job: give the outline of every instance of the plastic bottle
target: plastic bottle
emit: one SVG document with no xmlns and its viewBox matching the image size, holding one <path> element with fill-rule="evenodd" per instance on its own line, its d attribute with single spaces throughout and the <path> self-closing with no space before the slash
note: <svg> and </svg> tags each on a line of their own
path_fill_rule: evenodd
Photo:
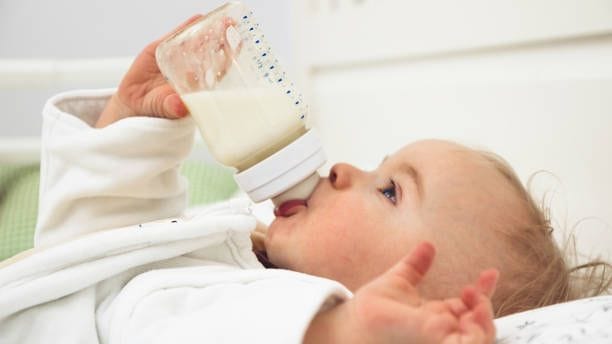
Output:
<svg viewBox="0 0 612 344">
<path fill-rule="evenodd" d="M 237 168 L 235 178 L 239 186 L 256 202 L 271 198 L 277 206 L 287 200 L 308 198 L 316 186 L 320 178 L 316 171 L 325 161 L 325 155 L 315 132 L 305 126 L 307 108 L 273 55 L 250 11 L 239 2 L 230 2 L 208 14 L 160 43 L 156 52 L 156 58 L 161 71 L 181 97 L 195 121 L 212 155 L 222 164 Z"/>
</svg>

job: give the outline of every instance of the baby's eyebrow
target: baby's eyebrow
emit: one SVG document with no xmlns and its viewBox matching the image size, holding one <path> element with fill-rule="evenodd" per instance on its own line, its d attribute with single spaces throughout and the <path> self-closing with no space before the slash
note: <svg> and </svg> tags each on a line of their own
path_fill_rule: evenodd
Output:
<svg viewBox="0 0 612 344">
<path fill-rule="evenodd" d="M 402 162 L 399 168 L 400 172 L 407 174 L 414 181 L 417 188 L 417 195 L 421 200 L 424 196 L 423 184 L 421 175 L 417 169 L 410 164 L 406 162 Z M 381 164 L 385 162 L 390 155 L 387 155 L 382 158 Z"/>
<path fill-rule="evenodd" d="M 407 174 L 412 178 L 415 183 L 417 188 L 417 193 L 420 200 L 424 197 L 423 191 L 424 193 L 421 175 L 417 169 L 416 169 L 411 165 L 407 163 L 402 163 L 399 170 Z"/>
</svg>

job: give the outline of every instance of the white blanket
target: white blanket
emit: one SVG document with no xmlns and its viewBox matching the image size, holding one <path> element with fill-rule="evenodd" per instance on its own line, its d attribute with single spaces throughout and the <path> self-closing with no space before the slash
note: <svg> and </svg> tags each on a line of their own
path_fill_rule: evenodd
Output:
<svg viewBox="0 0 612 344">
<path fill-rule="evenodd" d="M 252 253 L 249 233 L 255 226 L 255 219 L 249 214 L 248 202 L 238 200 L 203 210 L 195 214 L 185 215 L 186 193 L 185 181 L 178 175 L 178 167 L 189 151 L 193 136 L 193 123 L 189 120 L 172 121 L 143 117 L 124 120 L 101 130 L 91 127 L 108 96 L 108 91 L 87 91 L 60 95 L 50 100 L 44 110 L 40 205 L 35 249 L 5 263 L 0 269 L 0 343 L 203 343 L 299 343 L 313 316 L 321 309 L 351 294 L 337 282 L 280 269 L 264 269 Z"/>
<path fill-rule="evenodd" d="M 519 313 L 498 319 L 495 322 L 497 329 L 497 343 L 502 344 L 560 344 L 564 343 L 579 344 L 612 344 L 612 296 L 599 296 L 563 303 Z"/>
<path fill-rule="evenodd" d="M 225 342 L 229 343 L 258 342 L 299 343 L 310 318 L 326 303 L 349 294 L 334 282 L 288 271 L 263 269 L 250 252 L 249 232 L 255 225 L 254 219 L 245 212 L 244 202 L 238 201 L 208 209 L 194 217 L 163 220 L 95 233 L 66 243 L 31 253 L 0 269 L 0 343 L 36 343 L 47 342 L 78 343 L 106 343 Z"/>
</svg>

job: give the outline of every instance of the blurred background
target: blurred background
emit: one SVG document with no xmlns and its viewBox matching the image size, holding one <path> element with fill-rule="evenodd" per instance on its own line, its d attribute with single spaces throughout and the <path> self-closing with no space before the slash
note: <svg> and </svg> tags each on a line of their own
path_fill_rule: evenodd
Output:
<svg viewBox="0 0 612 344">
<path fill-rule="evenodd" d="M 465 0 L 461 1 L 365 0 L 244 0 L 260 23 L 281 64 L 286 68 L 311 105 L 311 124 L 319 128 L 330 159 L 325 171 L 333 162 L 348 161 L 367 169 L 375 167 L 383 157 L 410 141 L 431 137 L 448 139 L 496 152 L 507 159 L 525 182 L 535 171 L 549 171 L 536 177 L 533 188 L 538 198 L 548 194 L 558 236 L 581 220 L 577 229 L 580 251 L 612 254 L 612 0 Z M 0 125 L 0 153 L 18 160 L 36 149 L 41 126 L 40 111 L 47 97 L 65 89 L 115 87 L 134 56 L 145 46 L 193 14 L 205 12 L 219 6 L 221 1 L 199 0 L 164 1 L 76 0 L 37 1 L 33 0 L 0 0 L 0 102 L 2 114 Z"/>
<path fill-rule="evenodd" d="M 159 1 L 136 0 L 132 1 L 112 0 L 61 0 L 50 2 L 34 0 L 0 0 L 0 102 L 5 110 L 4 114 L 11 114 L 10 125 L 0 125 L 0 136 L 38 136 L 41 128 L 40 113 L 46 99 L 59 91 L 86 88 L 115 87 L 134 56 L 149 43 L 165 34 L 194 14 L 207 12 L 220 5 L 223 1 L 199 0 Z M 281 59 L 291 66 L 290 11 L 291 5 L 290 1 L 256 0 L 245 1 L 266 28 L 266 33 Z"/>
</svg>

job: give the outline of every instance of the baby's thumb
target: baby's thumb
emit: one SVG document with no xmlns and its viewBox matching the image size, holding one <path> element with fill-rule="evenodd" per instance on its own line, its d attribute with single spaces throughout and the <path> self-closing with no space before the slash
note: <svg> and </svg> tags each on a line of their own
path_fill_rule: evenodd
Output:
<svg viewBox="0 0 612 344">
<path fill-rule="evenodd" d="M 414 248 L 411 252 L 388 271 L 388 273 L 399 277 L 408 282 L 413 286 L 418 285 L 431 266 L 435 255 L 435 248 L 430 242 L 422 242 Z"/>
</svg>

